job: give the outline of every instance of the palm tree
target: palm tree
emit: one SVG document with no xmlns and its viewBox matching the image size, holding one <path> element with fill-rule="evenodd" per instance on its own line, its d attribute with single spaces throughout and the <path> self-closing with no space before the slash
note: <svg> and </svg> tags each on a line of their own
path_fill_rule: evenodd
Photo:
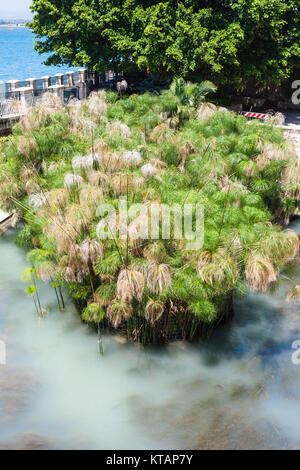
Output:
<svg viewBox="0 0 300 470">
<path fill-rule="evenodd" d="M 170 91 L 178 98 L 180 105 L 185 106 L 191 106 L 196 107 L 203 102 L 208 94 L 216 92 L 217 88 L 213 83 L 209 81 L 205 81 L 198 83 L 185 82 L 183 78 L 177 78 L 171 83 Z"/>
</svg>

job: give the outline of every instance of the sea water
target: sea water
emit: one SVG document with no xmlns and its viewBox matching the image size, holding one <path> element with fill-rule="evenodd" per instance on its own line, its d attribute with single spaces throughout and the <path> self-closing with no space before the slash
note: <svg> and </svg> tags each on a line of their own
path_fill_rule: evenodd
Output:
<svg viewBox="0 0 300 470">
<path fill-rule="evenodd" d="M 47 54 L 39 55 L 34 49 L 35 36 L 29 28 L 21 27 L 0 27 L 0 82 L 6 81 L 14 79 L 23 81 L 28 78 L 40 78 L 44 75 L 54 76 L 57 73 L 63 73 L 68 70 L 77 70 L 66 66 L 57 67 L 51 66 L 46 66 L 41 63 L 47 59 Z"/>
</svg>

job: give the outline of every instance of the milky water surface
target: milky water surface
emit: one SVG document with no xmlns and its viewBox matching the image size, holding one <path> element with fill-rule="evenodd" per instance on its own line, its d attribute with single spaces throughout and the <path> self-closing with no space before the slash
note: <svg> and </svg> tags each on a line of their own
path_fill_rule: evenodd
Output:
<svg viewBox="0 0 300 470">
<path fill-rule="evenodd" d="M 299 267 L 283 273 L 278 289 L 265 295 L 250 294 L 235 301 L 235 317 L 229 324 L 215 332 L 209 341 L 191 345 L 180 341 L 159 349 L 119 344 L 109 334 L 104 337 L 104 357 L 99 356 L 95 331 L 82 324 L 74 305 L 68 299 L 65 313 L 57 311 L 53 289 L 45 284 L 39 286 L 41 302 L 48 312 L 41 321 L 37 317 L 32 299 L 26 296 L 24 284 L 20 280 L 26 265 L 26 253 L 13 244 L 13 232 L 0 238 L 0 338 L 6 342 L 7 354 L 7 366 L 0 366 L 0 448 L 134 449 L 263 448 L 300 448 L 300 367 L 291 362 L 291 343 L 300 338 L 299 305 L 286 305 L 285 298 L 291 284 L 287 278 L 300 279 Z M 300 232 L 300 222 L 296 221 L 292 227 Z"/>
</svg>

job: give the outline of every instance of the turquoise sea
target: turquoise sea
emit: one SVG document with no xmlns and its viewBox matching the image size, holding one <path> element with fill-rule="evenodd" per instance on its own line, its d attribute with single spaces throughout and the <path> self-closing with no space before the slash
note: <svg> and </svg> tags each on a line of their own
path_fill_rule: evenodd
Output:
<svg viewBox="0 0 300 470">
<path fill-rule="evenodd" d="M 44 75 L 50 75 L 52 76 L 59 72 L 63 73 L 67 70 L 77 70 L 75 69 L 70 69 L 66 66 L 58 67 L 49 67 L 42 64 L 42 62 L 48 57 L 44 55 L 41 56 L 33 49 L 34 45 L 35 37 L 29 28 L 21 27 L 16 27 L 12 29 L 7 27 L 0 27 L 0 81 L 5 81 L 13 79 L 24 80 L 31 77 L 39 78 Z"/>
</svg>

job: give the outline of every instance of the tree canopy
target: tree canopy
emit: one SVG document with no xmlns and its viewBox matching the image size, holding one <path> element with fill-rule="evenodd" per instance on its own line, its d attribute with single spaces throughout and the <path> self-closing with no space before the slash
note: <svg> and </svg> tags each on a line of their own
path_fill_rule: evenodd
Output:
<svg viewBox="0 0 300 470">
<path fill-rule="evenodd" d="M 136 66 L 140 69 L 170 75 L 181 75 L 185 77 L 199 76 L 203 79 L 208 78 L 218 83 L 234 82 L 239 84 L 242 79 L 254 79 L 262 83 L 269 80 L 276 81 L 289 77 L 300 64 L 300 27 L 299 14 L 300 0 L 184 0 L 180 1 L 130 0 L 33 0 L 32 9 L 34 15 L 31 26 L 37 37 L 36 48 L 39 53 L 50 53 L 47 64 L 63 64 L 83 66 L 99 71 L 120 67 L 124 70 L 129 70 Z"/>
</svg>

